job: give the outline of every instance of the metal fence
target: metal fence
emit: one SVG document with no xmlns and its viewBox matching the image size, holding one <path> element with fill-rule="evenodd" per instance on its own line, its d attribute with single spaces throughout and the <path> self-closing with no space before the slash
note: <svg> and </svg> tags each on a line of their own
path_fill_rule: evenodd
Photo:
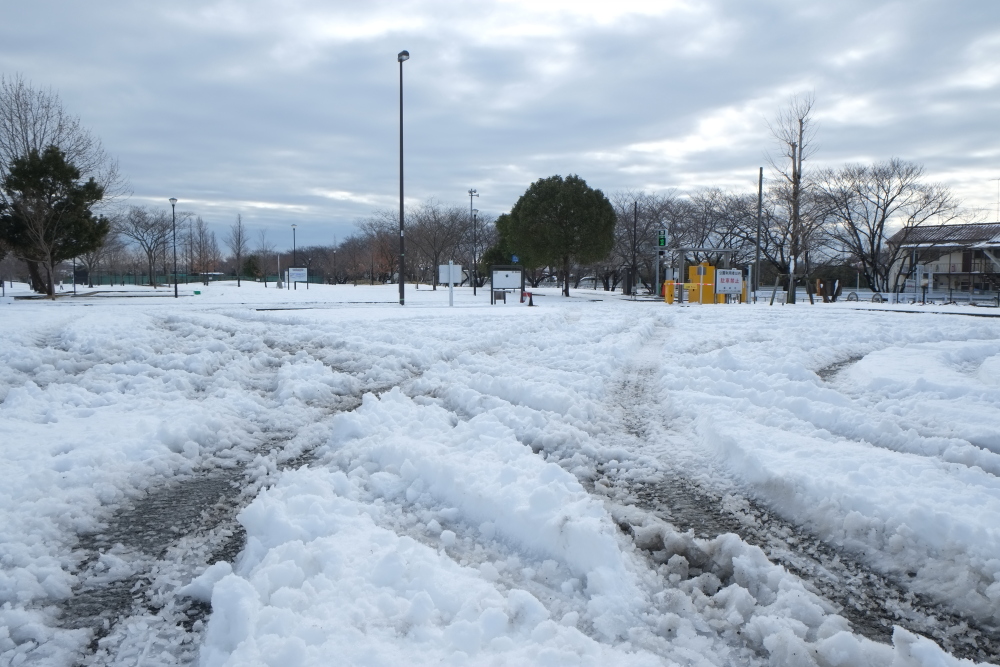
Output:
<svg viewBox="0 0 1000 667">
<path fill-rule="evenodd" d="M 958 304 L 1000 308 L 1000 292 L 991 290 L 976 290 L 971 293 L 967 290 L 931 290 L 916 292 L 877 292 L 867 289 L 857 290 L 844 290 L 837 301 L 897 304 L 934 304 L 938 305 L 951 304 Z M 804 288 L 798 288 L 795 294 L 797 303 L 809 303 L 809 294 Z M 757 302 L 771 302 L 772 289 L 762 289 L 757 294 Z M 774 304 L 786 303 L 787 291 L 779 289 L 775 292 Z M 814 301 L 822 303 L 822 295 L 813 294 Z"/>
<path fill-rule="evenodd" d="M 931 290 L 914 292 L 880 293 L 869 290 L 852 290 L 843 292 L 839 300 L 881 303 L 918 304 L 960 304 L 993 307 L 1000 307 L 1000 292 L 988 290 L 975 290 L 971 293 L 967 290 Z"/>
</svg>

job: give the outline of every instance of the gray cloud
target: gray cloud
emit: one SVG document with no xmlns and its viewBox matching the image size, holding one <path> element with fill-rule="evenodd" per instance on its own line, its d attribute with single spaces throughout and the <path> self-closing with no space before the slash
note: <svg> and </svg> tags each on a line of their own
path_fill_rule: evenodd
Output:
<svg viewBox="0 0 1000 667">
<path fill-rule="evenodd" d="M 1000 8 L 990 0 L 950 3 L 934 1 L 806 3 L 785 1 L 619 2 L 346 3 L 252 1 L 133 3 L 111 0 L 103 3 L 33 2 L 6 9 L 1 31 L 0 71 L 53 87 L 116 156 L 132 184 L 134 202 L 162 205 L 171 195 L 215 225 L 227 225 L 239 211 L 250 225 L 280 231 L 297 222 L 300 243 L 324 243 L 351 233 L 354 221 L 377 207 L 395 206 L 397 192 L 398 67 L 394 54 L 405 47 L 413 56 L 405 65 L 407 198 L 461 203 L 468 187 L 480 189 L 479 209 L 496 214 L 508 209 L 532 180 L 555 173 L 577 173 L 599 188 L 687 189 L 715 185 L 750 189 L 772 143 L 765 122 L 794 92 L 816 92 L 818 166 L 898 156 L 926 163 L 929 178 L 950 184 L 970 205 L 994 210 L 1000 146 L 994 127 L 1000 96 Z"/>
</svg>

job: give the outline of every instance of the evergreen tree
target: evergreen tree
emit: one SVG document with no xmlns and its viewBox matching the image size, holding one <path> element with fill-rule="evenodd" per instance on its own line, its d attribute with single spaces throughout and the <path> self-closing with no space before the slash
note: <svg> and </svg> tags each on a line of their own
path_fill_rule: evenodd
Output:
<svg viewBox="0 0 1000 667">
<path fill-rule="evenodd" d="M 32 149 L 27 155 L 13 160 L 1 184 L 7 201 L 0 204 L 0 240 L 31 265 L 40 265 L 47 275 L 33 277 L 42 282 L 48 295 L 54 298 L 54 270 L 58 263 L 95 249 L 101 245 L 110 230 L 109 220 L 92 214 L 91 208 L 104 197 L 104 189 L 92 178 L 82 182 L 79 169 L 66 159 L 65 153 L 55 146 L 49 146 L 42 153 Z"/>
<path fill-rule="evenodd" d="M 562 176 L 557 175 L 534 182 L 519 199 L 509 214 L 498 219 L 497 230 L 501 237 L 501 249 L 519 256 L 529 267 L 546 265 L 560 268 L 563 278 L 563 296 L 569 296 L 569 272 L 571 263 L 588 264 L 604 259 L 613 247 L 616 218 L 614 208 L 601 190 L 590 188 L 583 179 L 576 175 Z"/>
</svg>

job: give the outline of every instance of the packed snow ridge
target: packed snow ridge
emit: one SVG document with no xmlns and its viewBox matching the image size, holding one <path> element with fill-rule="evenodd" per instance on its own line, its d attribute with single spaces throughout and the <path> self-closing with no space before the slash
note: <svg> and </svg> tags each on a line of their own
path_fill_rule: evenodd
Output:
<svg viewBox="0 0 1000 667">
<path fill-rule="evenodd" d="M 414 664 L 911 666 L 996 664 L 1000 654 L 1000 319 L 928 311 L 918 315 L 841 305 L 672 307 L 583 290 L 567 300 L 539 289 L 533 308 L 458 291 L 454 309 L 443 292 L 412 290 L 403 309 L 393 302 L 395 286 L 316 286 L 296 292 L 218 283 L 183 299 L 102 296 L 0 305 L 0 665 L 387 665 Z"/>
</svg>

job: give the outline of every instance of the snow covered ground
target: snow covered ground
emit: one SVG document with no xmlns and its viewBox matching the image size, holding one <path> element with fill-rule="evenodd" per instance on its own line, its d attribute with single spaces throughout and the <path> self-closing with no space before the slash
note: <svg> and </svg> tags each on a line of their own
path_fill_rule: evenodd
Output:
<svg viewBox="0 0 1000 667">
<path fill-rule="evenodd" d="M 447 308 L 447 291 L 408 287 L 406 308 L 397 306 L 397 286 L 314 286 L 291 291 L 222 283 L 171 290 L 124 288 L 57 300 L 0 304 L 0 665 L 232 665 L 564 664 L 707 665 L 958 665 L 956 654 L 996 663 L 1000 644 L 1000 321 L 986 308 L 865 306 L 833 305 L 670 307 L 581 289 L 568 300 L 539 289 L 535 309 L 514 302 L 490 307 L 488 292 L 456 291 L 456 307 Z"/>
</svg>

